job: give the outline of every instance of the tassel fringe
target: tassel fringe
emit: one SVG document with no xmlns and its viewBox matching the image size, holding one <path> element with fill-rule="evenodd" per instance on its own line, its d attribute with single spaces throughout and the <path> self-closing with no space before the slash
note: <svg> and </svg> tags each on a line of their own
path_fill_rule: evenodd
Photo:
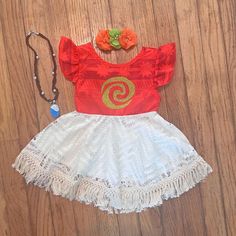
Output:
<svg viewBox="0 0 236 236">
<path fill-rule="evenodd" d="M 54 195 L 58 195 L 66 198 L 70 200 L 77 200 L 86 204 L 92 204 L 100 209 L 109 213 L 119 213 L 140 212 L 148 208 L 153 207 L 160 206 L 164 200 L 171 198 L 179 197 L 183 193 L 194 187 L 198 183 L 205 179 L 208 174 L 212 172 L 211 167 L 199 156 L 189 165 L 165 178 L 160 181 L 150 183 L 143 185 L 108 187 L 102 180 L 94 179 L 90 177 L 81 176 L 76 181 L 71 177 L 65 175 L 59 171 L 54 170 L 50 172 L 46 171 L 40 164 L 37 159 L 23 153 L 20 153 L 12 167 L 24 176 L 27 184 L 31 183 L 39 187 L 43 188 L 47 191 L 51 191 Z"/>
</svg>

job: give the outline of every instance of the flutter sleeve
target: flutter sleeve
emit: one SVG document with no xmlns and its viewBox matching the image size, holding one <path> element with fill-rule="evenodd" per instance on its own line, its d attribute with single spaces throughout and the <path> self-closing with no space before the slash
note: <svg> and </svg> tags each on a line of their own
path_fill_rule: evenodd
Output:
<svg viewBox="0 0 236 236">
<path fill-rule="evenodd" d="M 176 60 L 176 45 L 173 41 L 173 43 L 169 43 L 159 47 L 158 49 L 157 47 L 155 74 L 154 79 L 154 83 L 155 83 L 157 87 L 163 86 L 169 83 L 172 77 Z"/>
<path fill-rule="evenodd" d="M 78 79 L 79 65 L 79 57 L 78 48 L 71 39 L 65 37 L 61 37 L 59 45 L 59 62 L 61 70 L 66 79 L 67 79 L 75 84 L 76 83 Z"/>
</svg>

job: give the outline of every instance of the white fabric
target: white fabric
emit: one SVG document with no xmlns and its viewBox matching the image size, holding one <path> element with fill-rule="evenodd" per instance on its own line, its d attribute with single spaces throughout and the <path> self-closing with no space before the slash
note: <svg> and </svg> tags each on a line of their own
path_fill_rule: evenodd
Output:
<svg viewBox="0 0 236 236">
<path fill-rule="evenodd" d="M 101 209 L 113 213 L 130 212 L 134 211 L 139 212 L 149 207 L 160 205 L 163 199 L 177 196 L 186 191 L 205 178 L 213 169 L 200 157 L 183 133 L 175 126 L 162 118 L 157 112 L 151 112 L 134 115 L 118 116 L 100 115 L 79 113 L 75 111 L 58 118 L 35 136 L 21 152 L 12 166 L 25 176 L 27 183 L 32 183 L 40 187 L 44 187 L 47 191 L 51 190 L 54 194 L 66 197 L 71 200 L 75 199 L 87 204 L 92 203 Z"/>
</svg>

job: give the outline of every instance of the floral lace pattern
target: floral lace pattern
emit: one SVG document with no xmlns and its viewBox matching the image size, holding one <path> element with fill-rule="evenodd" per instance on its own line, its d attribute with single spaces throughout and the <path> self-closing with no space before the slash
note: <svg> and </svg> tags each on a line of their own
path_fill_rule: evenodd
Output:
<svg viewBox="0 0 236 236">
<path fill-rule="evenodd" d="M 92 203 L 96 206 L 111 213 L 134 212 L 139 212 L 147 208 L 160 205 L 164 199 L 178 196 L 189 189 L 202 180 L 212 171 L 211 167 L 201 158 L 180 130 L 165 120 L 155 112 L 126 116 L 114 116 L 92 115 L 75 112 L 71 112 L 59 118 L 39 133 L 21 152 L 12 166 L 24 176 L 27 183 L 32 183 L 56 194 L 72 200 L 78 200 L 87 204 Z M 68 129 L 73 126 L 73 130 Z"/>
</svg>

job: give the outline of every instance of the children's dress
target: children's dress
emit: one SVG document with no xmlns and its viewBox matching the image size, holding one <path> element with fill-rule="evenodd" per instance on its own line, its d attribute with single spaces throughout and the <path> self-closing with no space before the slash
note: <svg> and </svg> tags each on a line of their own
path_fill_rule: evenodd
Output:
<svg viewBox="0 0 236 236">
<path fill-rule="evenodd" d="M 117 213 L 140 212 L 145 209 L 161 205 L 163 201 L 169 198 L 177 197 L 191 188 L 206 177 L 213 170 L 196 151 L 182 132 L 175 126 L 160 116 L 157 111 L 159 106 L 160 98 L 158 88 L 169 83 L 173 74 L 176 55 L 175 43 L 168 43 L 157 48 L 145 47 L 129 62 L 120 64 L 113 64 L 102 59 L 96 52 L 91 42 L 80 45 L 76 45 L 70 38 L 61 37 L 59 48 L 59 62 L 64 77 L 73 83 L 75 91 L 74 96 L 76 110 L 61 116 L 51 123 L 34 137 L 19 154 L 12 166 L 25 177 L 27 183 L 31 183 L 55 194 L 73 200 L 77 200 L 86 204 L 91 204 L 110 213 Z"/>
</svg>

